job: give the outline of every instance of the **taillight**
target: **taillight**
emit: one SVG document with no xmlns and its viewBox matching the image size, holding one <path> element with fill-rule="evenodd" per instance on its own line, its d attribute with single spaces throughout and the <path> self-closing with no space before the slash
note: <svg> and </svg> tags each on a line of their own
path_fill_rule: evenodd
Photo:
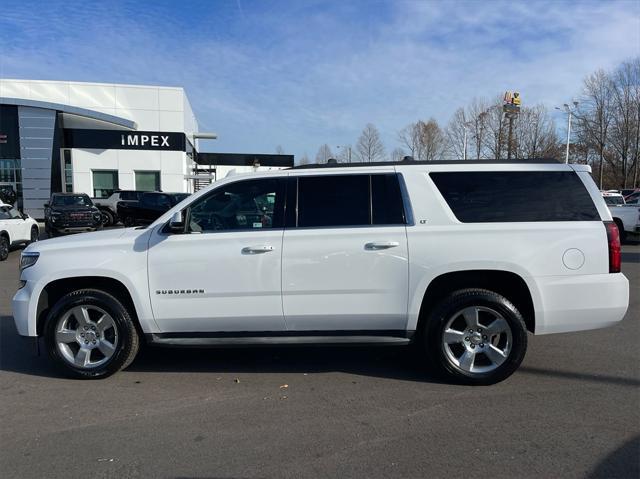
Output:
<svg viewBox="0 0 640 479">
<path fill-rule="evenodd" d="M 617 273 L 621 272 L 621 251 L 620 234 L 616 223 L 612 221 L 606 221 L 604 222 L 607 234 L 609 258 L 609 273 Z"/>
</svg>

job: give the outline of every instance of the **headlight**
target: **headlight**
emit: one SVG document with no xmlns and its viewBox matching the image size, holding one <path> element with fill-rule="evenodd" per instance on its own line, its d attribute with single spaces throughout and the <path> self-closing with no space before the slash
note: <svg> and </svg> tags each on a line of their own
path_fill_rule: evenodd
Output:
<svg viewBox="0 0 640 479">
<path fill-rule="evenodd" d="M 37 261 L 39 257 L 40 253 L 36 252 L 22 252 L 20 260 L 20 272 L 29 267 L 34 265 Z"/>
<path fill-rule="evenodd" d="M 98 222 L 101 221 L 102 215 L 99 211 L 93 213 L 93 217 L 94 221 Z"/>
</svg>

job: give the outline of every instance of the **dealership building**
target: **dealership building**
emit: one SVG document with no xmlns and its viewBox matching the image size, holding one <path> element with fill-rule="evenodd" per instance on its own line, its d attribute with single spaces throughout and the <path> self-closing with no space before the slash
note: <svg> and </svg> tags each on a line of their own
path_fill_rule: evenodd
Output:
<svg viewBox="0 0 640 479">
<path fill-rule="evenodd" d="M 53 192 L 81 192 L 93 197 L 106 197 L 116 189 L 159 190 L 173 192 L 194 192 L 233 171 L 246 172 L 292 167 L 295 159 L 290 155 L 208 153 L 199 151 L 199 140 L 215 138 L 213 133 L 201 132 L 184 88 L 172 87 L 108 84 L 65 81 L 45 81 L 0 79 L 0 188 L 12 188 L 17 194 L 19 207 L 35 218 L 44 217 L 44 206 Z"/>
</svg>

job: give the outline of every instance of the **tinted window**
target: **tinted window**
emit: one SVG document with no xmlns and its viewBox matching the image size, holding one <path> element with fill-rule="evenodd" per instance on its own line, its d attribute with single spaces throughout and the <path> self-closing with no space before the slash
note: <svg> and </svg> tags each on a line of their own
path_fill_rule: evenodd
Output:
<svg viewBox="0 0 640 479">
<path fill-rule="evenodd" d="M 0 220 L 10 219 L 11 217 L 7 208 L 3 207 L 1 208 L 0 209 Z"/>
<path fill-rule="evenodd" d="M 396 174 L 387 174 L 383 175 L 371 175 L 372 224 L 377 225 L 396 225 L 405 223 L 404 209 L 401 191 L 398 178 Z"/>
<path fill-rule="evenodd" d="M 457 218 L 462 222 L 525 222 L 548 221 L 585 221 L 600 220 L 598 213 L 583 183 L 575 173 L 571 172 L 445 172 L 429 174 Z"/>
<path fill-rule="evenodd" d="M 133 192 L 123 191 L 124 192 L 120 192 L 120 199 L 123 200 L 130 201 L 134 200 L 138 200 L 141 195 L 137 192 Z"/>
<path fill-rule="evenodd" d="M 212 193 L 195 202 L 189 209 L 189 225 L 190 231 L 203 232 L 212 231 L 257 230 L 283 227 L 284 179 L 269 178 L 235 182 L 215 189 Z"/>
<path fill-rule="evenodd" d="M 298 178 L 298 227 L 307 227 L 349 226 L 370 225 L 370 210 L 369 175 L 326 175 L 322 176 L 312 177 L 303 176 Z"/>
</svg>

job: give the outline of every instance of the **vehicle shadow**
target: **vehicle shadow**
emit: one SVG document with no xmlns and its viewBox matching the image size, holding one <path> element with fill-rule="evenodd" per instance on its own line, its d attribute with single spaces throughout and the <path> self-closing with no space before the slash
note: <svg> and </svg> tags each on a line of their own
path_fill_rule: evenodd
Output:
<svg viewBox="0 0 640 479">
<path fill-rule="evenodd" d="M 425 362 L 412 347 L 359 347 L 297 346 L 273 347 L 209 349 L 143 347 L 134 362 L 127 370 L 135 372 L 250 373 L 315 373 L 340 371 L 351 374 L 409 381 L 444 383 L 437 375 L 426 367 Z M 43 350 L 38 357 L 34 349 L 28 348 L 17 332 L 11 316 L 0 316 L 0 370 L 45 377 L 62 377 Z"/>
<path fill-rule="evenodd" d="M 640 477 L 640 436 L 639 434 L 611 453 L 602 461 L 595 468 L 588 477 L 590 479 L 636 478 Z"/>
</svg>

